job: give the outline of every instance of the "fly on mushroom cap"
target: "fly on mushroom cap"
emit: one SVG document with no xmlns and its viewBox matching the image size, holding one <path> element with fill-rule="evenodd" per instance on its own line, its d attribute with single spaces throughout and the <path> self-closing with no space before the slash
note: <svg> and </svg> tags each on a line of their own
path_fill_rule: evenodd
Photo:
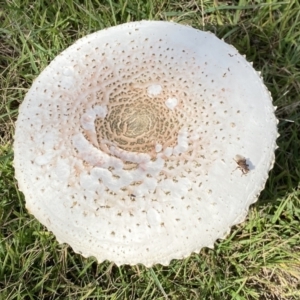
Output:
<svg viewBox="0 0 300 300">
<path fill-rule="evenodd" d="M 263 188 L 273 163 L 277 134 L 277 123 L 270 95 L 257 72 L 236 50 L 211 34 L 170 22 L 143 21 L 120 25 L 84 37 L 55 58 L 34 82 L 20 108 L 20 113 L 16 124 L 14 165 L 19 186 L 25 195 L 27 209 L 62 241 L 70 244 L 74 250 L 85 256 L 95 256 L 99 262 L 108 259 L 119 265 L 141 263 L 148 266 L 158 263 L 166 265 L 172 259 L 185 257 L 205 246 L 212 247 L 216 239 L 225 237 L 231 226 L 244 220 L 248 208 Z M 251 163 L 251 171 L 245 177 L 233 171 L 236 167 L 235 153 L 243 153 Z"/>
</svg>

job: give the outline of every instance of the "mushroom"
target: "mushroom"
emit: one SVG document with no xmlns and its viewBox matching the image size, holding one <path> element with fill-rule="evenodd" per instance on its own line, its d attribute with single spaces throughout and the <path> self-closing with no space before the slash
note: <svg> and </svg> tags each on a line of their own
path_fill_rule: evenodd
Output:
<svg viewBox="0 0 300 300">
<path fill-rule="evenodd" d="M 250 204 L 256 201 L 267 180 L 269 171 L 273 166 L 277 135 L 277 123 L 271 97 L 260 76 L 238 51 L 212 34 L 170 22 L 142 21 L 120 25 L 96 32 L 79 40 L 55 58 L 33 83 L 22 104 L 16 126 L 14 149 L 15 153 L 14 164 L 19 187 L 25 196 L 27 209 L 56 236 L 59 243 L 68 243 L 74 250 L 85 257 L 94 256 L 100 262 L 107 259 L 119 265 L 140 263 L 149 266 L 158 263 L 166 265 L 173 259 L 180 259 L 199 252 L 202 247 L 212 247 L 217 239 L 226 237 L 232 225 L 244 221 Z"/>
</svg>

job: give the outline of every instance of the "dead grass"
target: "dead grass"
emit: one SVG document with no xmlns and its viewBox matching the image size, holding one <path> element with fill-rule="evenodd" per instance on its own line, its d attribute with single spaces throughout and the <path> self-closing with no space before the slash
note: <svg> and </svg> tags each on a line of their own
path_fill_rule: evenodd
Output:
<svg viewBox="0 0 300 300">
<path fill-rule="evenodd" d="M 48 1 L 8 0 L 0 5 L 0 227 L 0 299 L 46 299 L 210 299 L 214 300 L 223 299 L 300 299 L 300 235 L 300 195 L 299 191 L 300 165 L 300 100 L 300 1 L 262 1 L 258 0 L 222 1 L 203 0 L 199 1 L 140 0 L 100 1 Z M 278 126 L 280 134 L 275 166 L 258 202 L 251 207 L 247 221 L 233 228 L 226 240 L 217 242 L 214 250 L 204 249 L 198 254 L 181 261 L 174 261 L 167 267 L 157 265 L 150 270 L 140 266 L 120 268 L 109 262 L 98 264 L 93 258 L 85 259 L 64 245 L 58 245 L 53 236 L 26 211 L 22 194 L 18 192 L 12 165 L 12 138 L 19 105 L 34 79 L 47 64 L 60 52 L 80 37 L 97 30 L 125 22 L 142 19 L 170 20 L 205 30 L 209 30 L 233 45 L 253 63 L 256 69 L 261 70 L 278 109 L 276 113 L 280 122 Z"/>
</svg>

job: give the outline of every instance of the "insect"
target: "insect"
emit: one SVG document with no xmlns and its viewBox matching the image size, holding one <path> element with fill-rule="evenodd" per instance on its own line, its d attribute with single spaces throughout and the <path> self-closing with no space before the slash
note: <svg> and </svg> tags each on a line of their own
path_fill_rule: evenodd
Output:
<svg viewBox="0 0 300 300">
<path fill-rule="evenodd" d="M 247 163 L 246 158 L 240 155 L 236 155 L 235 161 L 238 165 L 236 169 L 234 171 L 237 169 L 240 169 L 242 171 L 242 175 L 240 176 L 246 175 L 249 171 L 250 173 L 249 165 Z"/>
</svg>

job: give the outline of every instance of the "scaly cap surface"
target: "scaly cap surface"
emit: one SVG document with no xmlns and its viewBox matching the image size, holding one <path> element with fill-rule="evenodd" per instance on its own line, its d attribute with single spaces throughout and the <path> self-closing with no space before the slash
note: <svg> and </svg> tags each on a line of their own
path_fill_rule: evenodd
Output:
<svg viewBox="0 0 300 300">
<path fill-rule="evenodd" d="M 167 265 L 171 259 L 185 257 L 205 246 L 212 247 L 216 239 L 225 237 L 231 226 L 244 220 L 250 204 L 254 202 L 263 188 L 274 160 L 274 151 L 276 147 L 277 129 L 272 100 L 259 75 L 238 51 L 211 34 L 170 22 L 143 21 L 120 25 L 84 37 L 56 57 L 34 82 L 20 108 L 20 113 L 16 124 L 14 165 L 19 186 L 25 195 L 27 209 L 61 241 L 70 244 L 74 250 L 85 256 L 95 256 L 99 262 L 107 259 L 119 265 L 141 263 L 148 266 L 158 263 Z M 241 172 L 235 159 L 237 154 L 244 156 L 250 170 L 246 175 Z"/>
</svg>

